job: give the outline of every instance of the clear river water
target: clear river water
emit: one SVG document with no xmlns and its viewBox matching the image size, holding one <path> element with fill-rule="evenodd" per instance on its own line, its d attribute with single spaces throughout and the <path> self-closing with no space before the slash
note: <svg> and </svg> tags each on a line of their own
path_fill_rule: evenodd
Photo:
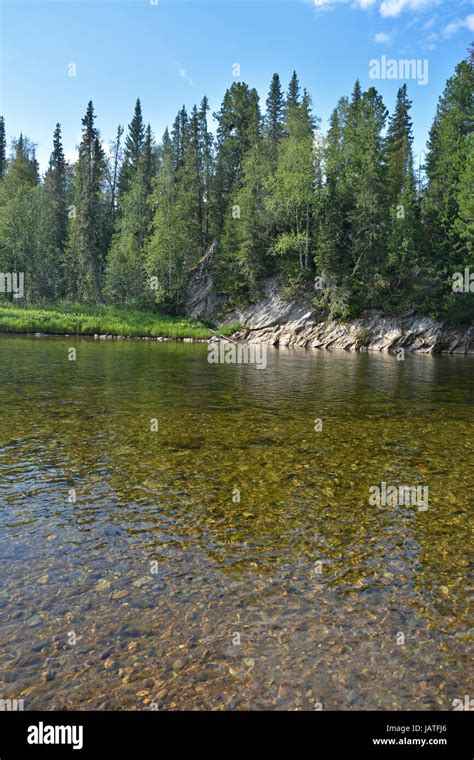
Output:
<svg viewBox="0 0 474 760">
<path fill-rule="evenodd" d="M 278 709 L 311 710 L 424 709 L 447 710 L 474 687 L 468 681 L 468 654 L 473 631 L 468 609 L 470 525 L 474 490 L 473 447 L 474 357 L 394 356 L 294 349 L 269 349 L 267 366 L 208 364 L 206 345 L 139 341 L 106 341 L 2 336 L 0 344 L 0 698 L 24 699 L 25 709 Z M 407 503 L 373 505 L 369 495 L 372 487 L 426 486 L 428 509 Z M 71 345 L 78 351 L 75 362 L 67 357 Z"/>
</svg>

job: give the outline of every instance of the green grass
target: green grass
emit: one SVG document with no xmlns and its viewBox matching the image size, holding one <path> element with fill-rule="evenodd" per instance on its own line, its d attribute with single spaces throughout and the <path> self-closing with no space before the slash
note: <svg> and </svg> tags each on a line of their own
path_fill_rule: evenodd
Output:
<svg viewBox="0 0 474 760">
<path fill-rule="evenodd" d="M 233 335 L 233 334 L 242 330 L 242 325 L 239 323 L 233 323 L 226 326 L 222 326 L 218 327 L 215 332 L 218 336 L 229 337 Z"/>
<path fill-rule="evenodd" d="M 78 335 L 92 335 L 97 334 L 120 335 L 131 337 L 156 337 L 208 339 L 216 332 L 201 322 L 194 322 L 184 319 L 157 315 L 150 312 L 130 309 L 119 309 L 108 306 L 90 306 L 62 302 L 54 305 L 46 305 L 40 308 L 36 307 L 18 308 L 9 304 L 0 304 L 0 332 L 9 333 L 38 333 Z"/>
</svg>

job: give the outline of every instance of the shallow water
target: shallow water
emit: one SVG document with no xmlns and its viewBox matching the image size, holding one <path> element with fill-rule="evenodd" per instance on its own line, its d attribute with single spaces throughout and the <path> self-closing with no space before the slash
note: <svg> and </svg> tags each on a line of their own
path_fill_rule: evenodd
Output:
<svg viewBox="0 0 474 760">
<path fill-rule="evenodd" d="M 0 698 L 24 699 L 26 709 L 452 709 L 452 700 L 473 692 L 467 676 L 470 633 L 468 611 L 469 510 L 472 516 L 474 359 L 469 357 L 392 356 L 269 349 L 268 368 L 208 364 L 206 345 L 0 337 Z M 368 488 L 381 484 L 429 487 L 428 510 L 413 505 L 371 507 Z M 68 346 L 77 348 L 77 361 L 68 361 Z M 151 419 L 158 420 L 158 433 L 150 430 Z M 322 418 L 322 431 L 315 430 L 315 418 Z"/>
</svg>

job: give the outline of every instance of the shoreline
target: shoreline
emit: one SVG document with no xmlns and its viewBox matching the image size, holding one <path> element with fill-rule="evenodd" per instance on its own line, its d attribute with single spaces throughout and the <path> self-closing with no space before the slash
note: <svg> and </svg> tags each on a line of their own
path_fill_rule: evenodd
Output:
<svg viewBox="0 0 474 760">
<path fill-rule="evenodd" d="M 404 353 L 474 355 L 474 325 L 451 325 L 414 310 L 409 310 L 397 315 L 388 315 L 377 309 L 366 310 L 357 317 L 345 321 L 337 318 L 324 318 L 308 297 L 301 296 L 290 299 L 283 298 L 276 279 L 270 279 L 265 284 L 262 298 L 253 304 L 235 311 L 229 321 L 241 323 L 242 329 L 234 334 L 235 339 L 272 345 L 311 348 L 342 349 L 355 352 L 359 351 L 393 353 L 402 357 Z"/>
<path fill-rule="evenodd" d="M 0 333 L 9 334 L 26 334 L 35 337 L 42 335 L 88 337 L 94 339 L 125 339 L 132 338 L 160 340 L 177 339 L 207 340 L 214 334 L 215 330 L 210 320 L 206 320 L 159 314 L 152 311 L 101 305 L 62 302 L 32 306 L 21 308 L 7 304 L 0 304 Z M 235 326 L 229 326 L 225 331 L 229 333 L 235 331 Z"/>
<path fill-rule="evenodd" d="M 209 338 L 159 336 L 127 336 L 116 334 L 83 334 L 0 331 L 0 340 L 3 336 L 30 339 L 37 338 L 66 339 L 64 338 L 83 339 L 90 341 L 142 341 L 195 344 L 211 344 L 217 341 L 254 345 L 266 345 L 278 351 L 282 349 L 308 351 L 312 349 L 332 352 L 381 354 L 397 356 L 399 348 L 373 346 L 369 345 L 357 345 L 353 344 L 349 346 L 325 344 L 315 345 L 304 345 L 301 341 L 275 342 L 261 339 L 261 335 L 256 334 L 257 340 L 252 340 L 252 330 L 243 330 L 233 335 L 225 336 L 218 336 L 214 335 Z M 406 353 L 425 356 L 445 356 L 468 357 L 474 356 L 474 351 L 425 350 L 408 347 L 404 349 Z"/>
<path fill-rule="evenodd" d="M 213 338 L 180 337 L 164 336 L 131 336 L 116 334 L 86 334 L 58 333 L 28 332 L 0 331 L 0 338 L 4 336 L 14 337 L 35 338 L 69 338 L 91 340 L 109 340 L 120 341 L 140 340 L 162 342 L 201 343 L 209 343 Z"/>
<path fill-rule="evenodd" d="M 180 317 L 166 316 L 143 310 L 76 304 L 67 302 L 23 309 L 0 305 L 0 334 L 35 338 L 48 337 L 105 341 L 140 340 L 145 341 L 191 343 L 208 343 L 221 340 L 244 344 L 260 344 L 278 348 L 341 350 L 349 352 L 391 353 L 402 359 L 405 353 L 459 355 L 474 355 L 474 325 L 451 326 L 422 314 L 410 311 L 398 316 L 389 316 L 378 310 L 370 310 L 351 320 L 324 318 L 305 297 L 283 300 L 274 280 L 266 282 L 266 291 L 260 300 L 235 312 L 222 321 L 215 318 L 215 313 L 193 313 Z"/>
</svg>

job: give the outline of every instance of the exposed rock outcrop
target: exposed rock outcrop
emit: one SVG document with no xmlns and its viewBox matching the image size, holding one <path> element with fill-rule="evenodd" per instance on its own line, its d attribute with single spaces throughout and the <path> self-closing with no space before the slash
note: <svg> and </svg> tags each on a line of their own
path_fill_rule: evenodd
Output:
<svg viewBox="0 0 474 760">
<path fill-rule="evenodd" d="M 221 299 L 215 296 L 213 280 L 210 266 L 217 247 L 217 241 L 213 241 L 207 252 L 196 267 L 191 274 L 188 284 L 185 301 L 185 312 L 188 317 L 192 319 L 205 318 L 211 318 L 215 312 Z"/>
<path fill-rule="evenodd" d="M 396 317 L 388 317 L 378 310 L 367 311 L 360 318 L 347 322 L 333 321 L 322 321 L 308 297 L 291 301 L 282 299 L 277 281 L 273 280 L 266 282 L 262 299 L 257 303 L 237 311 L 228 318 L 227 323 L 239 322 L 244 328 L 233 339 L 249 342 L 265 343 L 277 346 L 294 346 L 308 348 L 317 348 L 376 351 L 395 351 L 402 348 L 407 351 L 426 353 L 474 354 L 474 326 L 450 327 L 428 317 L 412 312 Z"/>
<path fill-rule="evenodd" d="M 185 312 L 187 317 L 192 319 L 205 318 L 211 317 L 216 307 L 216 299 L 213 293 L 213 285 L 211 276 L 207 273 L 201 274 L 194 273 L 188 287 L 185 303 Z"/>
</svg>

